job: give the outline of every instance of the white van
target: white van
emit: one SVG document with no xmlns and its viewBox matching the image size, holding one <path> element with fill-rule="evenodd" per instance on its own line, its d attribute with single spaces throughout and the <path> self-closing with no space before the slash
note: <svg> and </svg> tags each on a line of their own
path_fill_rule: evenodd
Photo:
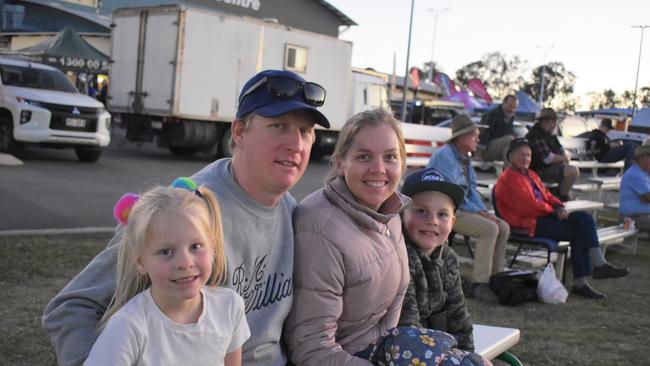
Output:
<svg viewBox="0 0 650 366">
<path fill-rule="evenodd" d="M 37 144 L 45 147 L 64 148 L 74 148 L 79 160 L 85 162 L 96 162 L 101 154 L 101 148 L 107 146 L 111 140 L 109 131 L 111 116 L 105 109 L 103 104 L 95 99 L 80 93 L 60 70 L 49 66 L 28 61 L 0 58 L 0 153 L 11 153 L 24 144 Z"/>
</svg>

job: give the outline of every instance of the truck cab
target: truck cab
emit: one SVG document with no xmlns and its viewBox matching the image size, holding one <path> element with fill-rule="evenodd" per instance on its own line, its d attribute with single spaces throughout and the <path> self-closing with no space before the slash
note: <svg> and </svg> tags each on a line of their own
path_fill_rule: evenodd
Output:
<svg viewBox="0 0 650 366">
<path fill-rule="evenodd" d="M 79 160 L 85 162 L 96 162 L 101 154 L 101 149 L 110 143 L 109 127 L 111 118 L 101 102 L 79 92 L 61 71 L 49 66 L 28 61 L 0 58 L 0 153 L 12 153 L 23 145 L 31 144 L 55 148 L 74 148 Z"/>
</svg>

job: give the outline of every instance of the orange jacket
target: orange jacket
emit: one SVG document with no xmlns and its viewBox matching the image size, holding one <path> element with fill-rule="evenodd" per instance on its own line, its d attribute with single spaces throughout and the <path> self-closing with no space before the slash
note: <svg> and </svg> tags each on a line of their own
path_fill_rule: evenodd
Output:
<svg viewBox="0 0 650 366">
<path fill-rule="evenodd" d="M 548 190 L 543 184 L 537 174 L 530 169 L 527 171 L 528 177 L 519 171 L 509 167 L 500 176 L 495 186 L 496 206 L 497 211 L 502 218 L 513 228 L 526 229 L 529 236 L 535 236 L 536 220 L 537 217 L 549 215 L 553 213 L 555 207 L 560 206 L 564 206 L 562 202 L 552 194 Z M 532 179 L 543 196 L 543 200 L 536 199 L 528 176 Z"/>
</svg>

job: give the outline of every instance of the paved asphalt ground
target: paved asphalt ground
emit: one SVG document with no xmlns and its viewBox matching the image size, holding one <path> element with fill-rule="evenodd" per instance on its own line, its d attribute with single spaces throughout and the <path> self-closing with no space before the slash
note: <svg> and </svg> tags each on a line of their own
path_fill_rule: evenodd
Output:
<svg viewBox="0 0 650 366">
<path fill-rule="evenodd" d="M 213 160 L 210 156 L 199 156 L 192 158 L 183 158 L 172 155 L 168 150 L 159 148 L 150 143 L 140 145 L 130 142 L 125 143 L 119 130 L 114 133 L 111 145 L 104 151 L 98 162 L 92 164 L 82 163 L 77 160 L 73 150 L 61 150 L 32 147 L 20 151 L 14 155 L 24 164 L 20 165 L 7 165 L 12 156 L 0 156 L 0 235 L 20 231 L 73 229 L 94 231 L 98 229 L 111 230 L 115 225 L 112 208 L 116 200 L 125 192 L 140 192 L 158 184 L 168 184 L 177 177 L 190 175 Z M 298 201 L 322 186 L 329 169 L 325 161 L 310 163 L 306 173 L 291 192 Z M 607 192 L 604 202 L 617 202 L 617 192 Z M 478 172 L 479 179 L 493 177 L 493 173 Z M 581 194 L 581 199 L 596 199 L 590 194 Z M 584 179 L 589 176 L 585 171 L 580 178 Z"/>
<path fill-rule="evenodd" d="M 111 228 L 116 225 L 111 211 L 114 203 L 123 193 L 142 191 L 157 184 L 168 184 L 177 177 L 190 175 L 214 159 L 207 156 L 200 156 L 193 158 L 182 158 L 172 155 L 168 150 L 157 148 L 152 144 L 120 143 L 122 139 L 119 135 L 113 137 L 112 143 L 103 153 L 99 161 L 93 164 L 82 163 L 77 160 L 73 150 L 61 150 L 32 147 L 17 152 L 14 156 L 22 161 L 23 165 L 13 166 L 0 164 L 0 232 L 20 230 Z M 321 186 L 328 169 L 326 162 L 311 163 L 306 174 L 292 192 L 298 200 Z"/>
</svg>

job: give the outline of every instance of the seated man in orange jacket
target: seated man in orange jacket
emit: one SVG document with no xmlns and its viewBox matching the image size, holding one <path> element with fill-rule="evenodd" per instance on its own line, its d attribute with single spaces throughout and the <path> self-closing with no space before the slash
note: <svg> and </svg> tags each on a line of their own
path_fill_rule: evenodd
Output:
<svg viewBox="0 0 650 366">
<path fill-rule="evenodd" d="M 529 169 L 532 154 L 530 144 L 526 138 L 518 138 L 511 142 L 507 154 L 511 164 L 500 176 L 495 186 L 496 212 L 510 225 L 513 232 L 517 230 L 524 231 L 530 236 L 569 241 L 571 250 L 571 263 L 574 276 L 574 286 L 572 292 L 580 296 L 592 299 L 601 299 L 606 296 L 591 287 L 587 282 L 587 276 L 591 275 L 595 279 L 623 277 L 629 273 L 627 269 L 613 266 L 606 261 L 600 249 L 595 222 L 591 215 L 584 211 L 568 213 L 559 199 L 551 194 L 534 171 Z"/>
</svg>

